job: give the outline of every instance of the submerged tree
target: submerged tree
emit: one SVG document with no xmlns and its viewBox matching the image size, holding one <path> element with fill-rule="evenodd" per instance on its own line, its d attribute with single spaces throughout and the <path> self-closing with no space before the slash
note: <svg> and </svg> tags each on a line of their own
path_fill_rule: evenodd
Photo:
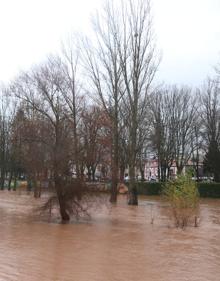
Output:
<svg viewBox="0 0 220 281">
<path fill-rule="evenodd" d="M 112 162 L 111 168 L 112 182 L 110 202 L 117 202 L 117 187 L 119 175 L 119 142 L 120 130 L 119 132 L 120 121 L 119 117 L 121 100 L 123 95 L 122 82 L 122 70 L 120 62 L 120 57 L 119 50 L 115 36 L 115 34 L 119 32 L 118 28 L 118 23 L 115 21 L 117 17 L 115 10 L 114 10 L 111 2 L 106 2 L 106 5 L 102 12 L 104 13 L 97 14 L 93 22 L 96 35 L 95 39 L 95 44 L 91 45 L 88 40 L 84 41 L 84 53 L 86 72 L 89 77 L 96 96 L 95 99 L 98 103 L 105 111 L 111 123 L 112 133 L 112 148 L 111 152 Z"/>
<path fill-rule="evenodd" d="M 130 1 L 122 1 L 119 5 L 114 1 L 108 1 L 105 8 L 103 18 L 99 19 L 97 30 L 99 34 L 97 43 L 98 47 L 97 57 L 87 56 L 90 67 L 90 71 L 94 85 L 96 86 L 97 92 L 104 106 L 108 112 L 110 111 L 113 123 L 113 149 L 114 161 L 113 174 L 118 178 L 118 158 L 119 134 L 118 130 L 119 126 L 119 118 L 120 102 L 125 105 L 126 111 L 124 115 L 127 119 L 128 133 L 128 161 L 130 182 L 129 184 L 130 188 L 128 204 L 138 205 L 137 191 L 135 181 L 136 176 L 135 173 L 136 162 L 138 153 L 138 134 L 141 120 L 144 119 L 145 110 L 154 77 L 158 67 L 159 61 L 156 51 L 153 33 L 150 1 L 139 0 L 135 2 Z M 115 181 L 112 182 L 115 190 Z M 106 101 L 112 102 L 108 105 Z"/>
<path fill-rule="evenodd" d="M 137 191 L 135 180 L 136 176 L 135 171 L 137 156 L 139 151 L 138 146 L 138 132 L 140 128 L 142 119 L 145 119 L 146 114 L 145 109 L 149 102 L 148 98 L 152 88 L 152 83 L 158 67 L 159 61 L 158 57 L 156 54 L 155 44 L 153 36 L 151 9 L 150 1 L 139 0 L 138 2 L 129 1 L 125 3 L 122 12 L 122 20 L 120 33 L 116 35 L 116 39 L 120 54 L 120 64 L 122 68 L 122 72 L 125 90 L 124 101 L 127 105 L 128 115 L 128 128 L 129 136 L 128 141 L 129 155 L 128 153 L 129 175 L 130 179 L 129 186 L 129 204 L 134 205 L 138 204 Z"/>
<path fill-rule="evenodd" d="M 72 162 L 72 138 L 73 134 L 70 120 L 67 118 L 69 109 L 66 103 L 66 98 L 61 90 L 65 88 L 65 84 L 66 80 L 63 76 L 61 61 L 50 57 L 47 62 L 35 68 L 30 72 L 22 74 L 13 84 L 11 88 L 16 97 L 38 116 L 37 125 L 39 125 L 41 119 L 46 129 L 45 134 L 40 134 L 39 145 L 43 144 L 46 149 L 47 167 L 50 171 L 51 176 L 59 205 L 61 217 L 63 221 L 68 221 L 70 218 L 70 210 L 79 207 L 80 203 L 79 201 L 83 198 L 85 187 L 82 181 L 72 179 L 71 175 L 73 167 L 71 164 Z M 34 149 L 29 142 L 30 152 Z M 70 206 L 70 202 L 72 202 L 71 208 Z"/>
</svg>

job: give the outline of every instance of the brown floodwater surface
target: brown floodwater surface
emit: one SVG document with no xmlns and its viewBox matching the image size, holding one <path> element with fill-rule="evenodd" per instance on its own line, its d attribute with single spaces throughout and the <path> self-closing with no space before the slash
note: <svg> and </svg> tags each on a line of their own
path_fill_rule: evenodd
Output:
<svg viewBox="0 0 220 281">
<path fill-rule="evenodd" d="M 103 207 L 93 212 L 91 221 L 73 222 L 69 224 L 61 224 L 53 222 L 47 222 L 33 212 L 40 202 L 29 195 L 5 191 L 0 191 L 0 281 L 49 281 L 147 281 L 220 281 L 220 200 L 201 200 L 200 226 L 197 228 L 189 227 L 184 230 L 174 228 L 167 215 L 164 204 L 158 197 L 140 197 L 139 206 L 127 206 L 126 197 L 120 196 L 117 205 L 110 207 Z"/>
</svg>

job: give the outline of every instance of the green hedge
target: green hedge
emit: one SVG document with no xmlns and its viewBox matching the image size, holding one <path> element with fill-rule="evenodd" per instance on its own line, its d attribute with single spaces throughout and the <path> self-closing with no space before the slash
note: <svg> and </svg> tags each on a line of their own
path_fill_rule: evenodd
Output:
<svg viewBox="0 0 220 281">
<path fill-rule="evenodd" d="M 162 183 L 158 182 L 138 182 L 137 184 L 138 194 L 145 195 L 159 195 L 161 193 L 162 189 Z"/>
<path fill-rule="evenodd" d="M 199 182 L 198 185 L 198 189 L 200 196 L 200 197 L 219 198 L 220 198 L 220 183 L 212 183 L 214 182 L 209 183 Z M 145 195 L 160 195 L 161 191 L 162 191 L 163 183 L 157 182 L 138 182 L 137 184 L 138 194 Z"/>
<path fill-rule="evenodd" d="M 201 197 L 220 198 L 220 183 L 206 183 L 200 182 L 202 183 L 198 183 L 198 187 L 199 193 Z"/>
</svg>

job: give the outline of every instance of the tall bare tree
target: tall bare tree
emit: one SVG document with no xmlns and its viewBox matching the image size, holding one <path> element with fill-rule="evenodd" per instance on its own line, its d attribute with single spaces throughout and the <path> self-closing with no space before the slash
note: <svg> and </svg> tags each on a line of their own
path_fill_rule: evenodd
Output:
<svg viewBox="0 0 220 281">
<path fill-rule="evenodd" d="M 135 170 L 137 154 L 138 153 L 137 142 L 139 125 L 145 113 L 144 109 L 148 101 L 148 96 L 159 62 L 155 49 L 155 44 L 153 34 L 151 11 L 150 1 L 141 0 L 135 1 L 121 1 L 119 5 L 116 1 L 107 1 L 104 11 L 104 16 L 98 19 L 96 26 L 96 30 L 98 34 L 97 49 L 98 59 L 89 53 L 87 59 L 92 80 L 94 84 L 105 109 L 109 112 L 113 122 L 113 155 L 114 159 L 113 176 L 113 185 L 112 202 L 116 190 L 115 179 L 118 175 L 118 151 L 119 139 L 118 135 L 120 100 L 126 105 L 126 115 L 129 134 L 128 134 L 130 190 L 129 204 L 138 204 L 137 195 L 137 190 L 135 184 Z"/>
<path fill-rule="evenodd" d="M 107 1 L 102 13 L 97 13 L 97 14 L 93 21 L 95 33 L 96 33 L 95 42 L 92 46 L 87 40 L 84 40 L 84 45 L 86 68 L 88 74 L 91 80 L 95 94 L 98 99 L 98 103 L 103 107 L 110 119 L 112 124 L 112 182 L 110 202 L 117 202 L 117 187 L 119 175 L 119 125 L 120 121 L 119 116 L 121 98 L 123 94 L 122 89 L 122 70 L 120 60 L 120 56 L 115 34 L 119 32 L 119 27 L 117 21 L 117 14 L 111 1 Z"/>
<path fill-rule="evenodd" d="M 130 195 L 128 203 L 134 205 L 138 205 L 137 190 L 135 183 L 135 170 L 138 151 L 138 132 L 140 128 L 141 120 L 145 119 L 146 113 L 145 109 L 148 104 L 150 91 L 152 90 L 152 83 L 159 65 L 160 60 L 156 53 L 155 43 L 153 33 L 151 9 L 151 5 L 150 1 L 139 0 L 135 2 L 131 1 L 123 2 L 121 15 L 122 19 L 120 32 L 115 35 L 120 56 L 120 63 L 122 70 L 123 79 L 125 90 L 124 101 L 127 105 L 128 115 L 128 124 L 129 136 L 128 140 L 129 154 L 129 170 L 130 184 L 129 182 Z"/>
</svg>

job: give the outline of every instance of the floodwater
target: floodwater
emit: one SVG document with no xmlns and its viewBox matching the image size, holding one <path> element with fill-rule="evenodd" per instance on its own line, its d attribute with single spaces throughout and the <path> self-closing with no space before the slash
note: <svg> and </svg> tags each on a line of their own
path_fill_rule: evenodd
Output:
<svg viewBox="0 0 220 281">
<path fill-rule="evenodd" d="M 64 224 L 53 222 L 48 222 L 35 215 L 32 210 L 41 202 L 25 194 L 20 195 L 15 192 L 0 191 L 0 281 L 49 281 L 149 281 L 220 281 L 220 200 L 216 199 L 201 200 L 201 218 L 199 228 L 189 227 L 184 230 L 174 228 L 172 223 L 167 216 L 162 202 L 157 197 L 140 197 L 140 206 L 126 206 L 126 197 L 121 196 L 116 207 L 104 207 L 93 212 L 91 220 L 76 223 Z"/>
</svg>

